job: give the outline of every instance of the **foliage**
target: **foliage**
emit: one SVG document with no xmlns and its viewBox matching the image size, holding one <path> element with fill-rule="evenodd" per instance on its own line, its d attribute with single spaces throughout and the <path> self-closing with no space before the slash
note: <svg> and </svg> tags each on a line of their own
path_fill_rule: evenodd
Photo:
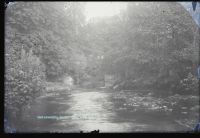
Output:
<svg viewBox="0 0 200 138">
<path fill-rule="evenodd" d="M 5 106 L 6 108 L 5 113 L 9 121 L 15 123 L 20 123 L 23 119 L 22 113 L 26 107 L 30 105 L 38 96 L 44 94 L 46 89 L 46 81 L 54 81 L 56 80 L 65 74 L 69 74 L 73 76 L 78 72 L 72 72 L 81 66 L 73 63 L 78 59 L 74 57 L 81 53 L 78 46 L 79 42 L 74 38 L 79 37 L 77 34 L 83 22 L 83 15 L 81 12 L 82 5 L 70 3 L 54 3 L 50 2 L 44 3 L 36 2 L 15 2 L 7 8 L 5 12 L 6 16 L 5 29 L 5 65 L 6 69 L 5 76 Z M 79 18 L 74 18 L 77 14 Z"/>
<path fill-rule="evenodd" d="M 182 90 L 189 94 L 192 94 L 193 91 L 194 94 L 198 92 L 198 80 L 195 76 L 190 73 L 189 73 L 187 77 L 184 79 L 180 81 L 180 87 L 182 87 Z"/>
<path fill-rule="evenodd" d="M 12 117 L 17 117 L 20 121 L 20 116 L 22 112 L 24 107 L 31 104 L 34 100 L 34 99 L 45 91 L 45 78 L 44 73 L 45 69 L 43 65 L 38 58 L 30 53 L 26 53 L 22 48 L 22 54 L 21 59 L 19 59 L 13 62 L 6 64 L 5 85 L 5 98 L 6 114 L 10 111 L 12 111 L 13 115 Z M 8 60 L 8 56 L 10 58 L 15 55 L 7 55 L 5 60 Z"/>
<path fill-rule="evenodd" d="M 182 89 L 184 87 L 179 87 L 179 82 L 187 77 L 188 73 L 191 73 L 194 77 L 196 74 L 196 69 L 198 62 L 198 49 L 199 39 L 198 28 L 187 12 L 177 3 L 170 3 L 166 2 L 162 3 L 148 2 L 150 3 L 140 3 L 137 5 L 134 3 L 128 4 L 128 8 L 118 17 L 112 17 L 114 22 L 110 22 L 107 24 L 108 28 L 106 33 L 100 30 L 102 29 L 94 28 L 103 33 L 98 37 L 108 36 L 108 38 L 103 40 L 108 42 L 106 46 L 108 50 L 104 53 L 105 57 L 103 61 L 103 69 L 104 73 L 108 73 L 118 77 L 118 83 L 114 85 L 121 85 L 121 89 L 132 89 L 136 87 L 128 87 L 136 85 L 145 88 L 165 89 L 187 92 Z M 194 89 L 188 86 L 189 89 L 194 92 Z M 194 83 L 196 89 L 197 84 Z"/>
</svg>

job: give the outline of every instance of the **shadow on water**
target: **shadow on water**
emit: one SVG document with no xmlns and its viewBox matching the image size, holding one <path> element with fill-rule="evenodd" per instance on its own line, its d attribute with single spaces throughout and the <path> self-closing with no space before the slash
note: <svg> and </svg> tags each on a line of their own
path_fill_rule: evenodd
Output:
<svg viewBox="0 0 200 138">
<path fill-rule="evenodd" d="M 62 122 L 61 117 L 64 116 L 69 116 L 72 114 L 67 112 L 66 111 L 71 107 L 66 103 L 70 101 L 70 96 L 68 93 L 64 94 L 63 95 L 63 91 L 61 94 L 52 96 L 46 96 L 40 97 L 30 106 L 32 107 L 25 112 L 24 112 L 26 119 L 25 117 L 26 123 L 25 124 L 27 127 L 22 131 L 35 132 L 50 132 L 57 130 L 57 128 L 55 124 L 59 124 Z"/>
</svg>

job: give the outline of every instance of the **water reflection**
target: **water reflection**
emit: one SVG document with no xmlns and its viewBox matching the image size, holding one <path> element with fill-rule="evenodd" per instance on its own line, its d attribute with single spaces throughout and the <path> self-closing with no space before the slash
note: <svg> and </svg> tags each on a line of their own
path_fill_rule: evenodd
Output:
<svg viewBox="0 0 200 138">
<path fill-rule="evenodd" d="M 71 98 L 72 100 L 70 104 L 70 109 L 65 112 L 72 113 L 73 113 L 71 117 L 70 121 L 75 123 L 76 127 L 75 132 L 77 132 L 81 130 L 85 132 L 88 132 L 99 129 L 101 133 L 102 132 L 126 132 L 141 131 L 148 127 L 148 125 L 147 124 L 137 123 L 133 121 L 135 120 L 129 120 L 121 122 L 116 121 L 119 117 L 117 113 L 111 110 L 114 108 L 114 107 L 110 101 L 109 103 L 109 94 L 111 93 L 101 92 L 82 92 L 78 93 L 73 93 L 73 94 Z"/>
<path fill-rule="evenodd" d="M 166 120 L 164 117 L 157 115 L 153 115 L 142 112 L 132 112 L 127 109 L 122 111 L 118 109 L 117 105 L 110 101 L 110 97 L 112 96 L 110 92 L 99 91 L 75 90 L 70 94 L 60 95 L 52 97 L 46 97 L 40 100 L 34 105 L 33 105 L 30 114 L 31 118 L 35 118 L 35 119 L 29 120 L 29 129 L 26 131 L 33 132 L 31 131 L 42 132 L 78 132 L 82 131 L 84 132 L 88 132 L 99 129 L 101 133 L 102 132 L 125 132 L 148 131 L 158 131 L 156 132 L 165 131 L 172 131 L 185 130 L 185 128 L 181 127 L 174 123 L 172 119 L 171 120 L 169 116 Z M 37 116 L 55 116 L 55 119 L 36 119 Z M 117 101 L 120 103 L 123 101 L 119 100 Z"/>
<path fill-rule="evenodd" d="M 91 131 L 95 129 L 100 129 L 105 131 L 108 130 L 106 122 L 109 122 L 110 118 L 111 118 L 116 115 L 112 112 L 108 112 L 106 107 L 102 105 L 104 105 L 104 103 L 108 97 L 108 94 L 104 93 L 94 92 L 85 92 L 81 93 L 77 93 L 73 94 L 72 99 L 71 108 L 66 112 L 70 112 L 74 114 L 71 117 L 71 121 L 75 122 L 78 126 L 80 130 L 87 131 Z"/>
</svg>

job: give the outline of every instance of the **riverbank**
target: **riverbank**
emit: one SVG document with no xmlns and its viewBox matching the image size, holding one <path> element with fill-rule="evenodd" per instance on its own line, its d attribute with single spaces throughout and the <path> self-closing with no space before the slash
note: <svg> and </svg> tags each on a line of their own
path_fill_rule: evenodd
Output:
<svg viewBox="0 0 200 138">
<path fill-rule="evenodd" d="M 120 114 L 125 114 L 122 116 L 126 115 L 126 118 L 132 118 L 140 120 L 146 120 L 152 123 L 153 119 L 155 122 L 158 121 L 166 120 L 175 122 L 182 126 L 183 131 L 184 130 L 192 130 L 198 121 L 198 102 L 199 98 L 198 96 L 188 95 L 181 95 L 177 94 L 163 98 L 159 98 L 151 95 L 150 93 L 144 94 L 142 94 L 136 91 L 121 91 L 117 92 L 111 93 L 110 100 L 115 106 L 114 110 Z M 146 115 L 146 119 L 145 118 Z"/>
</svg>

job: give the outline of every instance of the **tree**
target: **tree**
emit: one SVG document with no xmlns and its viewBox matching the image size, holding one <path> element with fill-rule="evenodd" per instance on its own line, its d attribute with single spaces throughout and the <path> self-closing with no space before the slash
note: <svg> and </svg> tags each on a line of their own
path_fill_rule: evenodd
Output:
<svg viewBox="0 0 200 138">
<path fill-rule="evenodd" d="M 198 28 L 187 12 L 182 8 L 180 4 L 176 3 L 160 3 L 151 2 L 147 3 L 140 3 L 137 5 L 134 3 L 130 3 L 126 11 L 122 14 L 120 19 L 123 20 L 123 25 L 120 26 L 118 30 L 116 29 L 113 31 L 118 31 L 112 37 L 111 41 L 107 41 L 108 43 L 114 40 L 114 45 L 110 44 L 110 51 L 106 55 L 105 62 L 105 67 L 110 67 L 110 71 L 117 73 L 121 82 L 129 80 L 131 82 L 137 83 L 132 80 L 138 80 L 138 85 L 140 84 L 141 87 L 150 86 L 157 87 L 162 89 L 165 88 L 165 89 L 169 88 L 174 90 L 179 88 L 180 81 L 187 77 L 188 73 L 192 73 L 195 77 L 195 67 L 197 66 L 198 58 L 198 41 L 196 41 L 197 37 L 199 38 L 197 32 Z M 117 22 L 120 24 L 120 20 L 114 20 Z M 112 60 L 112 66 L 108 66 L 109 63 L 110 65 Z M 114 26 L 113 24 L 109 26 Z M 148 85 L 145 83 L 148 82 Z M 106 58 L 108 57 L 112 59 Z"/>
<path fill-rule="evenodd" d="M 5 80 L 5 97 L 6 117 L 8 117 L 8 120 L 12 120 L 14 127 L 16 127 L 23 130 L 18 123 L 24 120 L 22 116 L 23 110 L 26 106 L 31 104 L 37 97 L 45 92 L 45 87 L 46 81 L 54 81 L 65 74 L 70 74 L 70 70 L 74 70 L 73 62 L 74 54 L 78 51 L 78 47 L 73 47 L 71 44 L 75 42 L 78 46 L 78 41 L 74 39 L 76 27 L 81 28 L 79 20 L 73 20 L 72 14 L 76 14 L 80 15 L 81 6 L 77 7 L 74 4 L 75 11 L 79 13 L 62 14 L 65 12 L 68 13 L 73 9 L 65 9 L 65 4 L 61 3 L 54 3 L 50 2 L 46 3 L 34 2 L 15 2 L 7 8 L 5 12 L 6 16 L 5 23 L 5 61 L 6 65 Z M 75 52 L 71 53 L 72 49 Z M 72 24 L 76 22 L 76 25 Z M 70 3 L 66 3 L 67 5 Z"/>
</svg>

